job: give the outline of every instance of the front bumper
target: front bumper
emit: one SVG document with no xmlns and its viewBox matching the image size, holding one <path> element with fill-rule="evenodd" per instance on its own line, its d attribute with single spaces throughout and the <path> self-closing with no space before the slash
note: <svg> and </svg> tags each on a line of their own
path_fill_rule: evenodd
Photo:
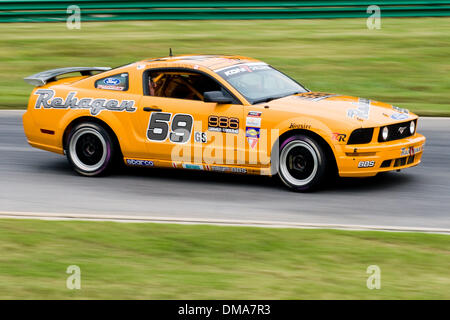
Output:
<svg viewBox="0 0 450 320">
<path fill-rule="evenodd" d="M 375 176 L 378 172 L 383 172 L 402 169 L 415 166 L 420 163 L 426 139 L 423 135 L 417 133 L 412 136 L 404 139 L 387 142 L 377 143 L 372 143 L 365 145 L 336 145 L 336 159 L 340 177 L 366 177 Z"/>
</svg>

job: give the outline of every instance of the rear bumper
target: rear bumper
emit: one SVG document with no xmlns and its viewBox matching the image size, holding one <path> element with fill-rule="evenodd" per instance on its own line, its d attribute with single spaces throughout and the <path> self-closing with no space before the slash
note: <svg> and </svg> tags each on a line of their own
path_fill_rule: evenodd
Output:
<svg viewBox="0 0 450 320">
<path fill-rule="evenodd" d="M 404 139 L 382 143 L 374 143 L 366 145 L 351 145 L 339 146 L 340 148 L 336 154 L 336 159 L 338 166 L 340 177 L 368 177 L 373 176 L 380 172 L 404 169 L 418 165 L 421 161 L 422 154 L 426 139 L 422 134 L 417 134 Z"/>
<path fill-rule="evenodd" d="M 59 134 L 50 134 L 42 132 L 41 127 L 36 122 L 31 111 L 27 110 L 23 115 L 22 120 L 23 122 L 24 132 L 27 138 L 28 143 L 33 147 L 48 151 L 53 152 L 60 154 L 64 154 L 64 151 L 62 147 L 60 142 L 61 138 Z M 52 127 L 51 128 L 53 132 L 57 131 Z M 44 128 L 49 128 L 49 126 L 45 126 Z"/>
</svg>

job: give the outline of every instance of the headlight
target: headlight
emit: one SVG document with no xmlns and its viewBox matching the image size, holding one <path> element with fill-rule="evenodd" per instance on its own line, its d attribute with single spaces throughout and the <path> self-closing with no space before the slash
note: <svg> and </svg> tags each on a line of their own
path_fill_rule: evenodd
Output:
<svg viewBox="0 0 450 320">
<path fill-rule="evenodd" d="M 415 130 L 415 122 L 413 121 L 411 121 L 409 129 L 412 136 L 414 134 Z"/>
<path fill-rule="evenodd" d="M 388 137 L 389 133 L 389 131 L 388 127 L 384 127 L 382 130 L 382 137 L 384 141 L 386 141 Z"/>
</svg>

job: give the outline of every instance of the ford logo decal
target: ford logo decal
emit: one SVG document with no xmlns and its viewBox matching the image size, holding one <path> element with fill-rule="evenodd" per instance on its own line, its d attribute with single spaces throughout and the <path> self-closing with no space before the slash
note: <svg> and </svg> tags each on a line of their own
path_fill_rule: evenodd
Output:
<svg viewBox="0 0 450 320">
<path fill-rule="evenodd" d="M 105 83 L 103 84 L 112 85 L 117 85 L 121 82 L 120 79 L 114 78 L 108 78 L 103 81 Z"/>
</svg>

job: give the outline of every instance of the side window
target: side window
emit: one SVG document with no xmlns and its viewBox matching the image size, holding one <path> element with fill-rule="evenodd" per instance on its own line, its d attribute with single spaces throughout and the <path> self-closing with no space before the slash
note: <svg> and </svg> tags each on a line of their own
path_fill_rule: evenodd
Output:
<svg viewBox="0 0 450 320">
<path fill-rule="evenodd" d="M 95 88 L 100 89 L 110 90 L 123 91 L 127 91 L 128 89 L 128 73 L 122 73 L 100 79 L 95 82 Z"/>
<path fill-rule="evenodd" d="M 204 92 L 211 91 L 219 91 L 223 89 L 217 82 L 202 74 L 192 72 L 156 71 L 154 72 L 150 72 L 147 82 L 149 95 L 172 98 L 195 100 L 203 101 Z"/>
</svg>

